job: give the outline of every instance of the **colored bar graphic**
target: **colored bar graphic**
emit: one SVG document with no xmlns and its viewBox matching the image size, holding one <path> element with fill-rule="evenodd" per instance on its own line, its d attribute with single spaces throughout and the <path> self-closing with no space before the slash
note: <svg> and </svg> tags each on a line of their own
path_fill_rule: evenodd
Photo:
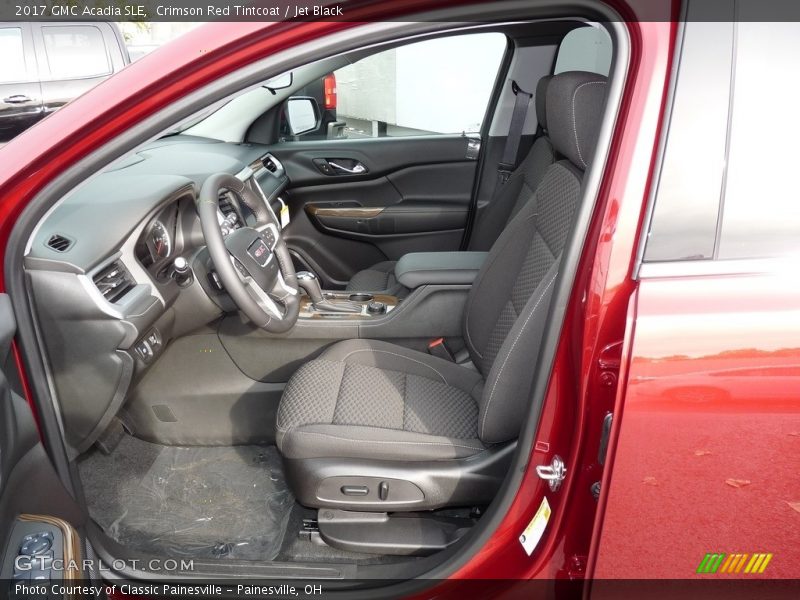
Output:
<svg viewBox="0 0 800 600">
<path fill-rule="evenodd" d="M 706 573 L 707 571 L 707 565 L 710 560 L 711 554 L 707 553 L 701 562 L 696 571 L 698 573 Z"/>
<path fill-rule="evenodd" d="M 773 557 L 773 553 L 734 553 L 730 554 L 722 553 L 706 553 L 696 571 L 699 574 L 736 574 L 740 573 L 749 574 L 757 574 L 764 573 L 767 566 Z"/>
<path fill-rule="evenodd" d="M 772 552 L 767 554 L 766 554 L 764 559 L 759 568 L 758 573 L 763 573 L 766 568 L 767 564 L 769 563 L 773 556 Z"/>
<path fill-rule="evenodd" d="M 735 572 L 739 573 L 744 565 L 749 555 L 747 554 L 743 554 L 738 564 L 737 565 Z"/>
<path fill-rule="evenodd" d="M 727 558 L 723 564 L 720 572 L 725 573 L 730 572 L 729 570 L 734 561 L 734 559 L 735 555 L 731 554 Z"/>
<path fill-rule="evenodd" d="M 706 554 L 706 555 L 697 570 L 697 573 L 716 573 L 719 567 L 726 555 L 723 553 Z"/>
<path fill-rule="evenodd" d="M 753 554 L 752 558 L 747 565 L 744 572 L 749 574 L 753 569 L 757 567 L 762 555 L 758 554 Z"/>
</svg>

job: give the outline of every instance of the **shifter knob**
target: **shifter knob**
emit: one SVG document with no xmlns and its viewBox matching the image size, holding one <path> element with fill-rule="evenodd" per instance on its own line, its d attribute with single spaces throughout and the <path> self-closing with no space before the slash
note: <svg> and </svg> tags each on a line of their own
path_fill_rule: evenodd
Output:
<svg viewBox="0 0 800 600">
<path fill-rule="evenodd" d="M 180 256 L 175 258 L 172 266 L 173 266 L 174 277 L 179 286 L 183 287 L 192 282 L 192 273 L 188 261 Z"/>
<path fill-rule="evenodd" d="M 317 277 L 314 273 L 307 271 L 298 271 L 296 275 L 299 286 L 308 294 L 313 304 L 316 305 L 325 300 Z"/>
</svg>

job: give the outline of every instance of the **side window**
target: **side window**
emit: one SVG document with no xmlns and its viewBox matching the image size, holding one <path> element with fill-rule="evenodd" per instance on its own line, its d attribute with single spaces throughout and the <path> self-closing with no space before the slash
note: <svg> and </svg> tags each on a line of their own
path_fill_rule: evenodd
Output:
<svg viewBox="0 0 800 600">
<path fill-rule="evenodd" d="M 23 44 L 22 29 L 17 27 L 9 27 L 7 28 L 0 28 L 0 55 L 2 58 L 3 66 L 0 70 L 0 83 L 10 83 L 28 80 Z"/>
<path fill-rule="evenodd" d="M 800 22 L 757 22 L 741 21 L 736 24 L 736 65 L 730 122 L 728 163 L 718 253 L 718 258 L 757 258 L 800 253 L 800 204 L 795 175 L 797 165 L 795 144 L 800 137 L 800 122 L 795 111 L 800 101 L 800 81 L 795 75 L 800 59 Z"/>
<path fill-rule="evenodd" d="M 68 79 L 94 77 L 110 74 L 111 70 L 106 46 L 100 29 L 94 26 L 42 26 L 42 32 L 47 60 L 52 79 Z"/>
<path fill-rule="evenodd" d="M 478 132 L 481 128 L 489 100 L 506 47 L 506 37 L 498 33 L 484 33 L 450 37 L 414 43 L 374 54 L 333 72 L 299 90 L 295 95 L 315 97 L 320 109 L 320 128 L 300 137 L 306 139 L 393 137 L 438 134 L 454 134 Z"/>
<path fill-rule="evenodd" d="M 647 262 L 708 259 L 713 257 L 719 207 L 725 163 L 725 150 L 731 67 L 731 49 L 733 41 L 733 23 L 686 22 L 679 68 L 649 236 L 644 257 Z"/>
<path fill-rule="evenodd" d="M 800 255 L 800 208 L 793 176 L 795 165 L 793 142 L 800 137 L 800 123 L 788 108 L 800 103 L 800 80 L 787 75 L 800 60 L 800 22 L 770 23 L 743 20 L 735 23 L 687 21 L 667 138 L 644 257 L 645 262 L 714 259 L 742 259 Z"/>
</svg>

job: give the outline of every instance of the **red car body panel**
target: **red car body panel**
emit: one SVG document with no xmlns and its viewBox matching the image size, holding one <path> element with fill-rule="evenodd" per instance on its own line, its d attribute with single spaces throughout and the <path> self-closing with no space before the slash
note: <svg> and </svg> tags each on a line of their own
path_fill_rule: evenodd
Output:
<svg viewBox="0 0 800 600">
<path fill-rule="evenodd" d="M 642 279 L 639 287 L 628 383 L 601 536 L 596 576 L 606 578 L 674 578 L 709 577 L 694 573 L 706 553 L 774 553 L 765 574 L 740 574 L 749 578 L 796 578 L 800 555 L 800 357 L 800 283 L 778 273 Z"/>
<path fill-rule="evenodd" d="M 790 436 L 800 425 L 777 424 L 787 413 L 764 408 L 763 402 L 743 402 L 735 412 L 723 410 L 721 401 L 710 411 L 685 402 L 666 402 L 655 381 L 679 375 L 689 362 L 707 372 L 736 367 L 729 357 L 711 359 L 700 357 L 674 361 L 664 368 L 655 351 L 659 317 L 681 322 L 681 303 L 668 290 L 672 283 L 644 282 L 638 298 L 638 334 L 631 339 L 630 301 L 637 288 L 632 274 L 656 153 L 677 26 L 672 22 L 636 22 L 626 23 L 631 40 L 630 67 L 609 159 L 575 287 L 569 305 L 533 453 L 519 491 L 503 521 L 484 548 L 453 575 L 458 579 L 582 578 L 588 575 L 622 576 L 620 556 L 629 557 L 650 538 L 650 530 L 673 545 L 682 538 L 689 557 L 674 560 L 668 576 L 687 576 L 673 570 L 698 563 L 699 536 L 718 550 L 727 543 L 754 543 L 731 528 L 719 532 L 730 509 L 755 514 L 758 501 L 793 500 L 789 483 L 779 489 L 775 483 L 769 498 L 752 499 L 769 471 L 768 456 L 800 441 Z M 134 64 L 15 139 L 0 151 L 0 247 L 5 248 L 13 225 L 26 204 L 56 176 L 133 125 L 202 86 L 270 54 L 357 25 L 352 22 L 216 23 L 197 29 Z M 553 510 L 545 537 L 530 558 L 517 540 L 546 494 Z M 569 471 L 561 490 L 552 494 L 531 467 L 548 462 L 555 452 L 565 458 Z M 421 1 L 365 5 L 363 16 L 385 19 L 427 8 L 440 7 L 442 3 Z M 605 473 L 596 460 L 603 415 L 625 402 L 625 413 L 614 425 Z M 679 283 L 697 299 L 691 310 L 712 312 L 726 288 L 688 281 Z M 703 532 L 690 541 L 676 511 L 706 504 L 712 490 L 717 493 L 716 517 L 704 520 L 705 509 L 695 512 L 692 527 Z M 687 330 L 685 340 L 717 336 L 716 353 L 743 348 L 717 328 Z M 624 577 L 666 574 L 665 562 L 640 559 L 640 570 L 624 572 Z M 768 541 L 788 555 L 791 519 L 779 521 L 785 532 L 779 537 L 775 523 Z M 750 318 L 751 338 L 763 334 L 764 323 L 740 306 L 729 315 L 734 319 Z M 730 466 L 730 477 L 751 479 L 750 489 L 714 488 Z M 728 435 L 735 431 L 762 441 L 772 449 L 763 453 Z M 676 484 L 672 486 L 642 486 L 640 474 L 645 470 Z M 632 355 L 627 395 L 625 389 L 627 358 L 621 342 L 627 328 Z M 797 381 L 797 350 L 787 358 L 786 383 Z M 679 453 L 708 446 L 710 437 L 716 437 L 712 456 L 684 456 Z M 727 373 L 718 377 L 732 395 L 741 376 Z M 685 418 L 683 438 L 675 439 L 676 426 L 664 427 L 663 414 L 673 423 Z M 603 478 L 599 504 L 589 492 L 591 483 Z M 717 473 L 695 467 L 700 458 L 717 467 Z M 733 468 L 735 462 L 749 458 L 752 468 Z M 761 475 L 754 474 L 755 465 L 765 467 Z M 743 338 L 751 348 L 756 340 Z"/>
</svg>

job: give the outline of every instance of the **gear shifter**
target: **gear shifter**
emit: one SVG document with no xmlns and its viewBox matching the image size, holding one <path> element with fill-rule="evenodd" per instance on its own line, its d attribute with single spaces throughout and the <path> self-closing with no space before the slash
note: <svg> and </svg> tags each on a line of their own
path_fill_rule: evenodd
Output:
<svg viewBox="0 0 800 600">
<path fill-rule="evenodd" d="M 334 300 L 325 298 L 323 294 L 317 277 L 314 273 L 307 271 L 300 271 L 296 273 L 298 284 L 308 295 L 315 310 L 320 312 L 349 313 L 360 313 L 362 309 L 361 304 L 345 300 Z"/>
</svg>

